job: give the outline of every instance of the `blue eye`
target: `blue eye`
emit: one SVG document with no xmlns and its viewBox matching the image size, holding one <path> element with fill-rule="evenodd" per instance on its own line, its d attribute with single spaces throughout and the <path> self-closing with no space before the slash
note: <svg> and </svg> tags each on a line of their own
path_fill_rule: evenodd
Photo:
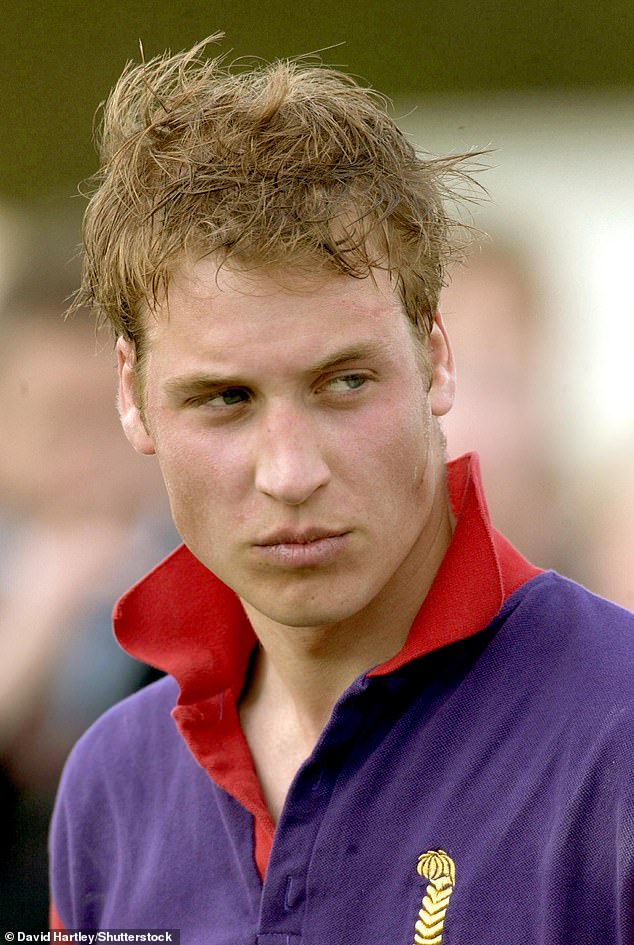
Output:
<svg viewBox="0 0 634 945">
<path fill-rule="evenodd" d="M 328 381 L 326 386 L 331 390 L 344 392 L 359 389 L 366 383 L 367 379 L 365 376 L 358 374 L 349 374 L 333 378 Z"/>
</svg>

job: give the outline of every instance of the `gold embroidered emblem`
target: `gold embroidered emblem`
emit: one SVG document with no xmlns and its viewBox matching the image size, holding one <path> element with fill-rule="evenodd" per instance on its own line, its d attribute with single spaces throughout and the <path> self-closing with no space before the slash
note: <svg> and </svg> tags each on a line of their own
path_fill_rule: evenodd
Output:
<svg viewBox="0 0 634 945">
<path fill-rule="evenodd" d="M 455 883 L 455 863 L 443 850 L 427 851 L 418 858 L 417 872 L 429 881 L 423 898 L 415 927 L 414 945 L 441 945 L 445 918 L 449 902 Z"/>
</svg>

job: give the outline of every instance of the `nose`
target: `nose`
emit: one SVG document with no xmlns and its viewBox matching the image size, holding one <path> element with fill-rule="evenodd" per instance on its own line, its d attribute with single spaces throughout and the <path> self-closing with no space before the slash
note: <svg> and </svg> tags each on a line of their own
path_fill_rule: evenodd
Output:
<svg viewBox="0 0 634 945">
<path fill-rule="evenodd" d="M 288 409 L 271 411 L 263 421 L 257 447 L 255 484 L 258 491 L 290 506 L 301 506 L 316 492 L 330 481 L 331 473 L 320 446 L 318 432 L 313 421 L 302 412 Z"/>
</svg>

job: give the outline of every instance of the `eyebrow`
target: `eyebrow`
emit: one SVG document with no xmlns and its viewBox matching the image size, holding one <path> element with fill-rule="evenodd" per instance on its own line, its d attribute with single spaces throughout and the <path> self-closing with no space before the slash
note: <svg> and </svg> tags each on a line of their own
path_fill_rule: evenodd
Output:
<svg viewBox="0 0 634 945">
<path fill-rule="evenodd" d="M 246 386 L 246 377 L 232 374 L 224 375 L 201 372 L 189 375 L 183 375 L 168 379 L 164 386 L 165 393 L 172 399 L 179 399 L 185 396 L 189 397 L 206 393 L 211 389 Z M 367 360 L 379 357 L 387 353 L 388 347 L 384 342 L 370 340 L 365 342 L 355 343 L 336 352 L 310 366 L 305 373 L 309 375 L 316 375 L 333 370 L 351 362 Z"/>
<path fill-rule="evenodd" d="M 206 393 L 212 389 L 244 386 L 244 380 L 228 376 L 222 377 L 204 373 L 190 374 L 169 379 L 165 382 L 164 387 L 165 392 L 169 398 L 174 400 Z"/>
<path fill-rule="evenodd" d="M 388 353 L 388 347 L 383 341 L 367 341 L 353 344 L 316 363 L 308 372 L 317 374 L 334 369 L 352 361 L 372 359 Z"/>
</svg>

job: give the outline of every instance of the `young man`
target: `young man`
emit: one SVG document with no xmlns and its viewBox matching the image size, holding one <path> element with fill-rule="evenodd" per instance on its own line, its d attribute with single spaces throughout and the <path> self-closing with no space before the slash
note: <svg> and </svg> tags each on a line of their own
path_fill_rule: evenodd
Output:
<svg viewBox="0 0 634 945">
<path fill-rule="evenodd" d="M 57 923 L 67 928 L 180 928 L 183 945 L 377 945 L 634 943 L 632 732 L 634 663 L 631 616 L 552 573 L 544 574 L 524 560 L 490 525 L 473 456 L 446 466 L 438 419 L 452 407 L 453 358 L 436 303 L 454 238 L 443 200 L 460 161 L 421 161 L 371 93 L 329 70 L 285 63 L 232 73 L 197 49 L 126 71 L 105 109 L 102 181 L 87 211 L 85 279 L 79 303 L 92 302 L 117 335 L 121 418 L 127 437 L 139 452 L 157 455 L 184 546 L 128 593 L 115 611 L 118 640 L 130 652 L 172 675 L 110 711 L 78 744 L 65 770 L 52 831 L 52 888 Z"/>
</svg>

